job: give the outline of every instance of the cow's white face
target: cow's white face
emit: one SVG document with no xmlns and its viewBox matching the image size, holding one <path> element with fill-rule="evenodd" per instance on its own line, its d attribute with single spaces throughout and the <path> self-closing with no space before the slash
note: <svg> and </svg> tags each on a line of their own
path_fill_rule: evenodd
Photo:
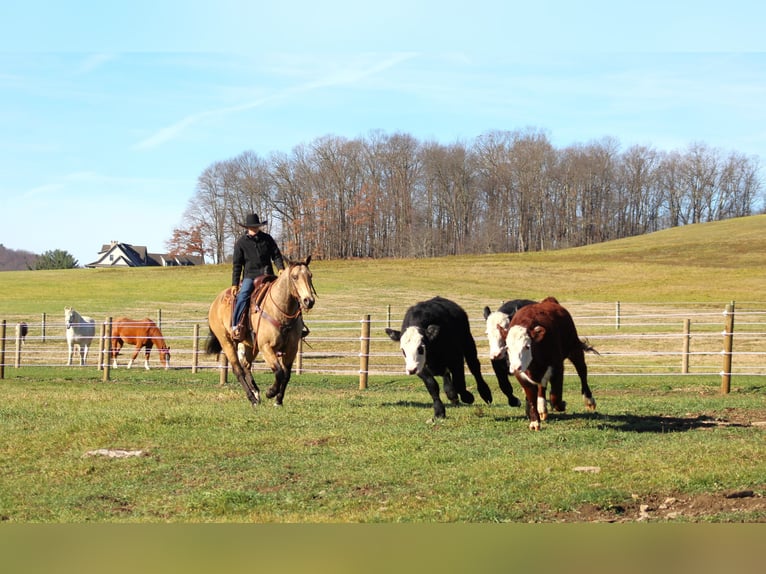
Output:
<svg viewBox="0 0 766 574">
<path fill-rule="evenodd" d="M 407 374 L 420 374 L 425 366 L 426 362 L 426 352 L 425 339 L 423 333 L 418 328 L 410 326 L 401 334 L 400 345 L 405 361 L 405 369 Z"/>
<path fill-rule="evenodd" d="M 508 315 L 498 311 L 488 314 L 486 321 L 486 332 L 489 344 L 489 354 L 490 360 L 503 359 L 506 355 L 506 338 L 510 323 L 510 319 Z"/>
<path fill-rule="evenodd" d="M 518 371 L 526 371 L 532 360 L 532 349 L 531 351 L 532 338 L 528 333 L 526 328 L 519 325 L 516 325 L 509 328 L 506 340 L 506 344 L 509 367 L 511 373 Z"/>
</svg>

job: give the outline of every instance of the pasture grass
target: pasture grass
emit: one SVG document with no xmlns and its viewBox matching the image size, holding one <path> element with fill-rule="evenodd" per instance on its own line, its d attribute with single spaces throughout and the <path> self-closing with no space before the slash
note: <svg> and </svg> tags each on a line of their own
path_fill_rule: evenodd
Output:
<svg viewBox="0 0 766 574">
<path fill-rule="evenodd" d="M 748 423 L 766 419 L 766 400 L 758 377 L 741 381 L 736 392 L 724 397 L 704 378 L 690 377 L 658 391 L 639 379 L 600 377 L 596 395 L 600 412 L 586 413 L 575 393 L 569 391 L 569 412 L 551 416 L 541 432 L 529 432 L 522 409 L 509 407 L 497 398 L 495 405 L 448 406 L 447 419 L 433 424 L 431 405 L 420 379 L 373 377 L 365 391 L 350 377 L 295 376 L 281 409 L 266 403 L 252 409 L 236 383 L 220 387 L 215 373 L 192 375 L 187 371 L 121 371 L 117 380 L 104 383 L 84 371 L 79 378 L 68 369 L 41 369 L 29 367 L 0 382 L 3 443 L 1 455 L 0 520 L 13 523 L 154 522 L 360 523 L 439 522 L 551 522 L 574 519 L 583 508 L 597 508 L 602 520 L 636 519 L 629 507 L 658 493 L 668 497 L 751 489 L 764 495 L 766 470 L 763 430 Z M 763 510 L 704 516 L 705 521 L 765 521 Z M 142 450 L 142 456 L 120 459 L 86 454 L 97 449 Z M 576 467 L 599 467 L 598 473 L 576 472 Z M 724 424 L 736 410 L 738 424 Z"/>
<path fill-rule="evenodd" d="M 117 369 L 106 384 L 94 368 L 30 367 L 6 368 L 0 389 L 0 523 L 198 523 L 202 522 L 313 523 L 469 523 L 605 521 L 764 522 L 766 515 L 758 504 L 700 509 L 688 504 L 672 515 L 657 511 L 665 497 L 690 500 L 703 495 L 720 500 L 727 492 L 752 491 L 755 503 L 765 496 L 766 455 L 763 427 L 750 424 L 766 420 L 766 397 L 762 377 L 738 376 L 731 395 L 720 395 L 718 377 L 597 377 L 591 381 L 599 412 L 585 413 L 570 374 L 565 385 L 568 413 L 552 416 L 540 433 L 529 432 L 523 410 L 507 407 L 493 377 L 489 379 L 496 403 L 447 408 L 447 420 L 433 424 L 430 399 L 418 377 L 372 376 L 367 390 L 359 390 L 356 376 L 294 375 L 281 409 L 267 403 L 251 409 L 237 383 L 219 386 L 217 371 Z M 309 318 L 333 319 L 390 305 L 398 318 L 411 303 L 439 294 L 456 300 L 475 317 L 483 306 L 518 297 L 540 298 L 554 294 L 560 301 L 713 302 L 766 301 L 766 214 L 737 220 L 678 228 L 640 237 L 563 251 L 414 260 L 318 261 L 311 263 L 319 298 Z M 153 316 L 157 309 L 175 320 L 201 320 L 214 296 L 230 283 L 229 265 L 212 265 L 193 268 L 0 272 L 0 318 L 12 322 L 46 313 L 56 321 L 69 305 L 90 316 Z M 143 456 L 121 459 L 86 455 L 96 449 L 141 450 Z M 651 508 L 648 518 L 639 514 L 642 503 Z M 263 391 L 267 385 L 263 372 L 256 377 Z M 579 467 L 597 467 L 599 472 L 574 471 Z"/>
</svg>

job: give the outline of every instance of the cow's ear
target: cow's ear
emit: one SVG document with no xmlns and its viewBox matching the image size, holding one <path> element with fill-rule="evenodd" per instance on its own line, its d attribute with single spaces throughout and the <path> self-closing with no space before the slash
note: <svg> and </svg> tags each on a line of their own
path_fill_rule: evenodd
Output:
<svg viewBox="0 0 766 574">
<path fill-rule="evenodd" d="M 530 334 L 534 342 L 539 343 L 544 337 L 546 331 L 545 327 L 540 325 L 536 325 L 532 330 Z"/>
<path fill-rule="evenodd" d="M 434 340 L 438 336 L 440 329 L 439 325 L 435 324 L 430 324 L 427 328 L 425 333 L 428 340 Z"/>
<path fill-rule="evenodd" d="M 491 311 L 490 310 L 489 306 L 485 306 L 483 310 L 483 316 L 485 320 L 487 319 Z"/>
<path fill-rule="evenodd" d="M 393 341 L 397 342 L 400 340 L 401 336 L 401 332 L 397 330 L 389 329 L 391 328 L 386 328 L 385 331 L 388 335 Z"/>
</svg>

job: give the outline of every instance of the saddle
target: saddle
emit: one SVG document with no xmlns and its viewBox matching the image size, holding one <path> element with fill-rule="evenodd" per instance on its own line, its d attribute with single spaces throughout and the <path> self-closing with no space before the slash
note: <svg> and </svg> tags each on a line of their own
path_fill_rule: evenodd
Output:
<svg viewBox="0 0 766 574">
<path fill-rule="evenodd" d="M 277 275 L 262 275 L 254 279 L 253 286 L 253 292 L 244 311 L 239 325 L 242 335 L 241 339 L 244 340 L 253 328 L 250 320 L 250 309 L 261 304 L 267 294 L 272 282 L 276 280 Z M 235 298 L 231 295 L 231 289 L 226 293 L 231 300 L 232 308 L 235 302 Z"/>
</svg>

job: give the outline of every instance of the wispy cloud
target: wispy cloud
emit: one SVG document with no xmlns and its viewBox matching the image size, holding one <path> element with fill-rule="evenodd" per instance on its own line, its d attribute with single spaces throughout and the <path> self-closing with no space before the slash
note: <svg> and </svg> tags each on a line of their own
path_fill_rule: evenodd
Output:
<svg viewBox="0 0 766 574">
<path fill-rule="evenodd" d="M 204 111 L 189 115 L 170 125 L 160 129 L 148 137 L 135 144 L 132 149 L 137 150 L 144 150 L 151 149 L 173 140 L 190 127 L 207 118 L 224 116 L 248 111 L 272 103 L 283 101 L 292 97 L 318 90 L 332 87 L 353 85 L 383 72 L 415 57 L 415 53 L 398 53 L 375 63 L 370 66 L 344 68 L 330 73 L 318 79 L 284 89 L 263 97 L 236 105 L 223 107 Z"/>
</svg>

